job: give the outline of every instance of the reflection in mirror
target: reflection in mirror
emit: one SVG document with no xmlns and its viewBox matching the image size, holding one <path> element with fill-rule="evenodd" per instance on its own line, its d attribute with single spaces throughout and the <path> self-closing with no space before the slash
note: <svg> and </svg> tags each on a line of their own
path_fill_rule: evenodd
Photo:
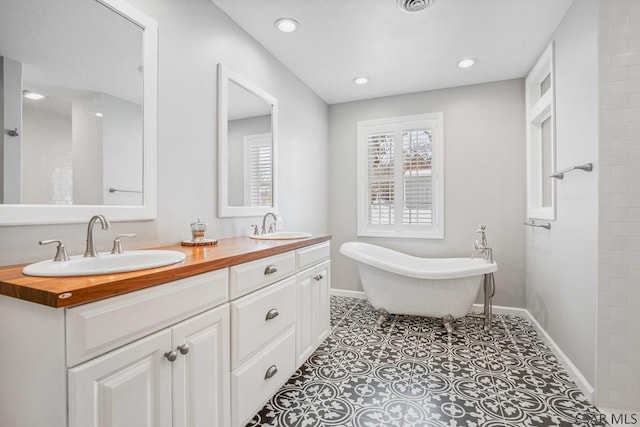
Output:
<svg viewBox="0 0 640 427">
<path fill-rule="evenodd" d="M 219 64 L 218 68 L 219 76 L 219 213 L 220 217 L 231 216 L 249 216 L 262 215 L 270 211 L 274 211 L 276 206 L 276 133 L 277 101 L 263 90 Z"/>
<path fill-rule="evenodd" d="M 228 160 L 229 170 L 234 172 L 229 174 L 228 187 L 229 206 L 253 206 L 272 207 L 272 162 L 271 111 L 271 105 L 261 98 L 231 80 L 228 83 L 228 153 Z"/>
<path fill-rule="evenodd" d="M 86 220 L 89 207 L 98 208 L 113 206 L 109 212 L 113 219 L 141 219 L 155 216 L 155 183 L 152 178 L 155 173 L 155 102 L 157 30 L 154 22 L 122 0 L 3 0 L 0 6 L 0 97 L 3 106 L 0 110 L 0 123 L 4 131 L 0 139 L 0 224 L 17 223 L 76 222 L 74 216 Z M 115 210 L 117 206 L 138 209 Z M 15 218 L 26 212 L 21 221 Z M 27 210 L 39 206 L 40 211 Z"/>
</svg>

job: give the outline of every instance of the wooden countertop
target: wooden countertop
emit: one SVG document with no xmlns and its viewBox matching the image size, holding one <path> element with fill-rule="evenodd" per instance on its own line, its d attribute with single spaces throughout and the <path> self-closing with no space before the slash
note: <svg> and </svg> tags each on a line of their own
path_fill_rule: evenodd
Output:
<svg viewBox="0 0 640 427">
<path fill-rule="evenodd" d="M 207 272 L 286 252 L 330 240 L 331 235 L 315 235 L 310 238 L 293 240 L 256 240 L 244 237 L 220 239 L 217 245 L 205 247 L 186 247 L 178 245 L 167 246 L 153 249 L 169 249 L 185 253 L 187 259 L 180 263 L 162 267 L 122 273 L 75 277 L 36 277 L 23 275 L 22 270 L 26 264 L 0 267 L 0 294 L 57 308 L 82 304 L 149 287 Z M 72 294 L 66 298 L 59 298 L 64 294 Z"/>
</svg>

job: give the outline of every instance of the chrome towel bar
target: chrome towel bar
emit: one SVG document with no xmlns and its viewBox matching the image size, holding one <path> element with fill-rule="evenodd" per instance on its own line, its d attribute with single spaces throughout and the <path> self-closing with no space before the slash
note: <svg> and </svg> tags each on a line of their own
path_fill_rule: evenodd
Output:
<svg viewBox="0 0 640 427">
<path fill-rule="evenodd" d="M 108 191 L 111 193 L 119 192 L 134 193 L 142 193 L 142 191 L 134 190 L 125 190 L 113 188 L 109 188 Z"/>
<path fill-rule="evenodd" d="M 550 230 L 551 226 L 551 224 L 549 223 L 536 224 L 534 220 L 530 220 L 530 221 L 525 222 L 522 224 L 532 227 L 536 227 L 543 228 L 549 230 Z"/>
<path fill-rule="evenodd" d="M 574 166 L 554 173 L 550 175 L 551 178 L 562 179 L 564 178 L 564 174 L 571 171 L 576 170 L 582 170 L 587 172 L 591 172 L 593 170 L 593 166 L 592 163 L 586 163 L 586 164 Z"/>
</svg>

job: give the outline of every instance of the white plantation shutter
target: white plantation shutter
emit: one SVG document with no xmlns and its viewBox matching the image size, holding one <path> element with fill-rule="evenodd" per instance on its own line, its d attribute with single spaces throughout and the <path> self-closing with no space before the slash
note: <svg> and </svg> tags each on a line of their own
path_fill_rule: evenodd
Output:
<svg viewBox="0 0 640 427">
<path fill-rule="evenodd" d="M 394 144 L 393 133 L 376 133 L 367 135 L 368 193 L 368 220 L 370 224 L 393 224 L 395 217 L 394 201 L 395 173 Z"/>
<path fill-rule="evenodd" d="M 421 130 L 403 131 L 402 135 L 403 153 L 403 205 L 402 220 L 403 224 L 432 224 L 432 197 L 433 193 L 431 160 L 432 154 L 432 131 L 428 129 L 419 129 Z"/>
<path fill-rule="evenodd" d="M 270 132 L 265 134 L 245 136 L 245 148 L 244 152 L 245 160 L 245 206 L 272 206 L 272 191 L 273 185 L 272 154 L 273 152 Z"/>
<path fill-rule="evenodd" d="M 358 122 L 358 235 L 365 236 L 420 237 L 442 238 L 444 229 L 443 218 L 443 154 L 442 113 L 437 113 L 362 122 Z"/>
</svg>

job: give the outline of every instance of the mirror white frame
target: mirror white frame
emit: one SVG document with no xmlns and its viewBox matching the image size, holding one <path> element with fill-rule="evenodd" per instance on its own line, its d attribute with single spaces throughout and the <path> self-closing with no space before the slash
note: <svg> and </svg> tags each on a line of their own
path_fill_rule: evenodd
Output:
<svg viewBox="0 0 640 427">
<path fill-rule="evenodd" d="M 157 213 L 157 76 L 158 25 L 155 21 L 123 0 L 95 0 L 143 29 L 143 189 L 143 196 L 142 205 L 136 206 L 82 205 L 36 205 L 0 204 L 0 226 L 15 225 L 70 223 L 84 223 L 93 215 L 97 213 L 103 214 L 111 221 L 135 221 L 156 219 Z"/>
<path fill-rule="evenodd" d="M 278 155 L 277 145 L 278 137 L 278 100 L 250 81 L 219 63 L 218 68 L 218 213 L 219 217 L 239 217 L 262 216 L 269 212 L 277 213 L 278 197 L 277 177 L 278 173 L 277 163 Z M 229 82 L 233 82 L 262 99 L 271 106 L 272 160 L 272 207 L 246 206 L 229 206 L 228 180 L 229 174 L 228 161 L 229 157 L 228 148 L 228 120 Z"/>
</svg>

